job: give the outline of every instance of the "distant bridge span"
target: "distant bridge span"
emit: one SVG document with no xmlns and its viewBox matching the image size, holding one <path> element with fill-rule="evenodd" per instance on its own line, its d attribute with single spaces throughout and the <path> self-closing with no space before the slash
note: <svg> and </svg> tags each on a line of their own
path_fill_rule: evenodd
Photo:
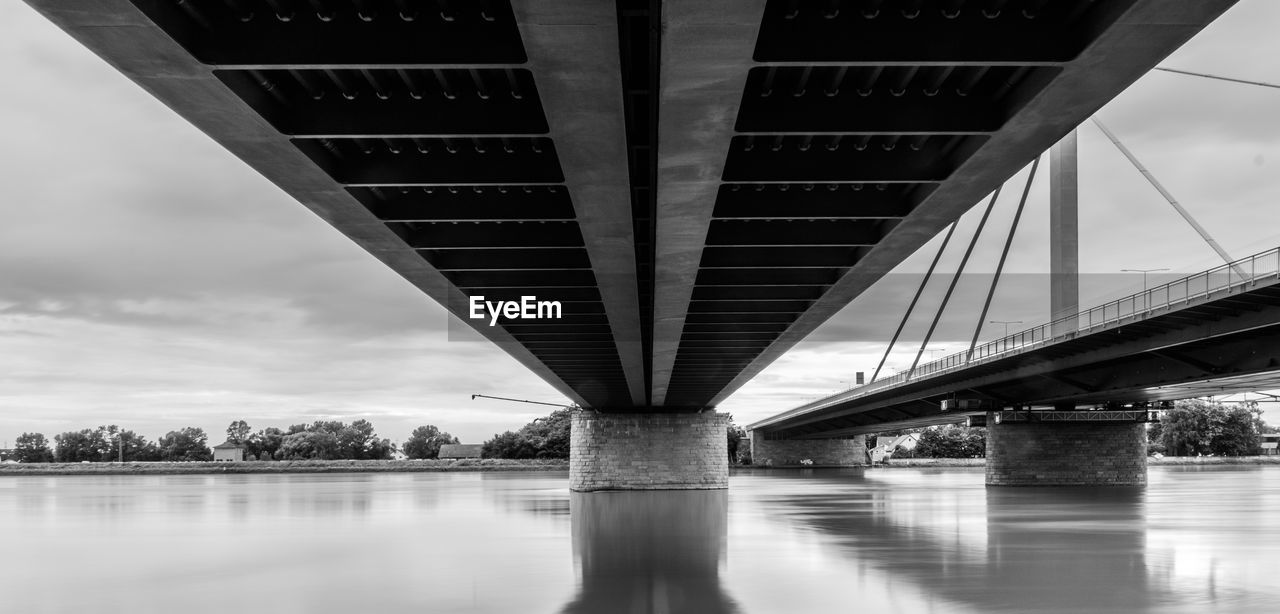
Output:
<svg viewBox="0 0 1280 614">
<path fill-rule="evenodd" d="M 968 415 L 1018 407 L 1116 406 L 1280 387 L 1280 252 L 1277 248 L 977 346 L 971 358 L 966 351 L 919 366 L 914 373 L 904 373 L 820 399 L 747 426 L 781 439 L 844 437 L 899 428 L 958 422 Z M 986 408 L 981 411 L 944 411 L 941 403 L 949 398 L 974 402 Z"/>
</svg>

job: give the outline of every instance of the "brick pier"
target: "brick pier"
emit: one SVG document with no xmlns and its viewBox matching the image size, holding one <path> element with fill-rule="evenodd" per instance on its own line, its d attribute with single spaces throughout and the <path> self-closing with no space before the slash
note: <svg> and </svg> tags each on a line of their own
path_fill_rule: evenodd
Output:
<svg viewBox="0 0 1280 614">
<path fill-rule="evenodd" d="M 999 424 L 989 418 L 986 449 L 986 483 L 990 486 L 1062 486 L 1083 485 L 1146 486 L 1147 479 L 1145 423 L 1136 422 L 1010 422 Z"/>
<path fill-rule="evenodd" d="M 600 413 L 582 411 L 573 413 L 571 426 L 570 487 L 573 491 L 686 489 L 725 489 L 728 483 L 727 437 L 728 415 L 713 412 L 693 413 Z"/>
</svg>

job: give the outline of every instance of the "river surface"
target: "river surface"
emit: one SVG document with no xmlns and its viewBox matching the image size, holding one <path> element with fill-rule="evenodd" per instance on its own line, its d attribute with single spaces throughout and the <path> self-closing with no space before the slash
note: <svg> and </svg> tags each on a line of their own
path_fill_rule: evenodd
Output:
<svg viewBox="0 0 1280 614">
<path fill-rule="evenodd" d="M 927 612 L 1258 612 L 1280 610 L 1280 467 L 1162 468 L 1151 469 L 1149 487 L 1142 489 L 984 488 L 981 469 L 796 470 L 732 476 L 729 491 L 569 493 L 565 473 L 499 473 L 0 477 L 0 612 L 262 613 L 689 613 Z"/>
</svg>

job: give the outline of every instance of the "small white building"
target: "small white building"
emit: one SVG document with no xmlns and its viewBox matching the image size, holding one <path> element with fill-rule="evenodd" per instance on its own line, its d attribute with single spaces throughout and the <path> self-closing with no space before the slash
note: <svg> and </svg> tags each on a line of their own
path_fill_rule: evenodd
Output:
<svg viewBox="0 0 1280 614">
<path fill-rule="evenodd" d="M 216 462 L 242 462 L 244 459 L 244 452 L 245 446 L 228 441 L 213 447 L 213 460 Z"/>
<path fill-rule="evenodd" d="M 875 446 L 868 450 L 872 463 L 879 463 L 893 457 L 896 452 L 913 452 L 919 443 L 920 433 L 909 433 L 904 435 L 894 436 L 883 436 L 877 437 Z"/>
<path fill-rule="evenodd" d="M 1280 433 L 1271 433 L 1261 435 L 1261 446 L 1263 455 L 1276 455 L 1280 448 Z"/>
</svg>

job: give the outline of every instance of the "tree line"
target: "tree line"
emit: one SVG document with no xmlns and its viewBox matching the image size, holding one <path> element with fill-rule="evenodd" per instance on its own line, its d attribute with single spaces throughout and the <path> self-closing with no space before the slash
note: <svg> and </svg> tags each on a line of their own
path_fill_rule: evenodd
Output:
<svg viewBox="0 0 1280 614">
<path fill-rule="evenodd" d="M 172 431 L 154 442 L 130 430 L 114 425 L 103 425 L 96 428 L 65 432 L 54 436 L 52 443 L 41 433 L 24 433 L 16 439 L 12 455 L 13 460 L 26 463 L 51 462 L 108 462 L 121 460 L 128 461 L 178 461 L 211 460 L 212 454 L 207 445 L 207 436 L 203 429 L 190 427 Z"/>
<path fill-rule="evenodd" d="M 170 432 L 154 443 L 132 431 L 111 425 L 58 434 L 51 445 L 41 433 L 24 433 L 17 440 L 13 457 L 20 462 L 208 461 L 214 458 L 205 431 L 197 426 Z M 372 424 L 364 419 L 348 424 L 337 421 L 316 421 L 310 424 L 294 424 L 285 429 L 270 426 L 255 432 L 245 420 L 235 420 L 226 428 L 227 442 L 244 446 L 244 460 L 376 460 L 392 458 L 398 449 L 387 439 L 378 437 Z M 571 413 L 575 409 L 566 407 L 529 422 L 519 429 L 496 434 L 482 444 L 482 458 L 509 459 L 565 459 L 569 458 Z M 436 459 L 442 445 L 459 443 L 458 438 L 431 424 L 414 428 L 399 450 L 409 459 Z M 743 428 L 731 422 L 726 432 L 729 462 L 750 464 L 749 446 L 742 443 L 747 435 Z"/>
<path fill-rule="evenodd" d="M 169 432 L 154 442 L 136 433 L 113 424 L 57 434 L 51 443 L 42 433 L 24 433 L 16 439 L 12 458 L 20 462 L 207 461 L 214 457 L 203 428 L 188 427 Z M 1193 399 L 1179 402 L 1148 428 L 1149 451 L 1172 455 L 1252 455 L 1260 453 L 1260 435 L 1278 430 L 1265 423 L 1256 404 L 1226 404 Z M 269 427 L 254 432 L 245 420 L 232 421 L 226 432 L 228 442 L 244 446 L 245 460 L 380 460 L 393 458 L 398 448 L 388 439 L 379 437 L 370 421 L 361 419 L 350 423 L 320 420 L 292 425 L 285 429 Z M 482 444 L 482 458 L 523 459 L 565 459 L 569 458 L 571 408 L 562 408 L 528 423 L 519 429 L 497 434 Z M 916 432 L 921 433 L 913 456 L 931 458 L 973 458 L 985 456 L 986 428 L 951 426 L 882 432 L 882 436 Z M 399 450 L 409 459 L 435 459 L 442 445 L 459 443 L 459 439 L 431 424 L 415 428 Z M 751 464 L 745 429 L 731 422 L 726 432 L 729 463 Z"/>
<path fill-rule="evenodd" d="M 1151 423 L 1147 430 L 1148 452 L 1176 456 L 1243 456 L 1261 454 L 1261 434 L 1275 432 L 1276 428 L 1266 424 L 1256 403 L 1226 404 L 1198 399 L 1176 401 L 1173 408 L 1162 413 L 1159 421 Z M 912 456 L 926 458 L 978 458 L 986 456 L 986 428 L 946 425 L 919 429 L 908 429 L 884 432 L 880 436 L 890 436 L 916 432 L 920 435 Z"/>
<path fill-rule="evenodd" d="M 210 461 L 214 458 L 206 432 L 200 427 L 188 427 L 169 432 L 154 442 L 139 434 L 115 425 L 103 425 L 96 428 L 65 432 L 54 436 L 52 443 L 41 433 L 24 433 L 15 440 L 12 459 L 22 463 L 145 461 L 169 462 Z M 245 420 L 232 421 L 226 430 L 227 442 L 244 447 L 244 460 L 384 460 L 393 458 L 397 450 L 389 439 L 379 437 L 370 421 L 361 419 L 350 423 L 318 420 L 310 424 L 294 424 L 285 429 L 269 427 L 254 432 Z M 415 429 L 404 443 L 403 451 L 408 458 L 436 458 L 441 444 L 458 443 L 458 439 L 432 425 L 424 425 Z"/>
</svg>

